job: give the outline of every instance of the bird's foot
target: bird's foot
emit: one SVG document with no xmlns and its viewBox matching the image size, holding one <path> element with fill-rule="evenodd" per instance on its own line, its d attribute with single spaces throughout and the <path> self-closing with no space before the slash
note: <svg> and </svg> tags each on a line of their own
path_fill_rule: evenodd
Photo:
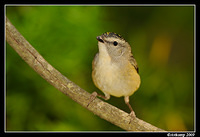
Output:
<svg viewBox="0 0 200 137">
<path fill-rule="evenodd" d="M 93 92 L 90 97 L 89 99 L 89 103 L 88 102 L 87 107 L 89 106 L 89 105 L 96 97 L 98 95 L 97 92 Z"/>
<path fill-rule="evenodd" d="M 130 114 L 129 114 L 131 118 L 129 122 L 129 125 L 136 117 L 134 110 L 133 112 L 132 110 Z"/>
</svg>

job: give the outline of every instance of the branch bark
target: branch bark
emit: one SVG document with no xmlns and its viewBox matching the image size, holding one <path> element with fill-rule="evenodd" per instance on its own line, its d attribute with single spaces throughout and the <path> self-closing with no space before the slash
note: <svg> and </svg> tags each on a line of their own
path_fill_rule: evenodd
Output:
<svg viewBox="0 0 200 137">
<path fill-rule="evenodd" d="M 30 67 L 34 69 L 37 73 L 52 85 L 60 91 L 87 109 L 100 117 L 125 130 L 130 131 L 165 131 L 152 125 L 144 121 L 137 118 L 135 118 L 129 125 L 129 122 L 131 118 L 128 113 L 125 112 L 97 98 L 92 101 L 88 107 L 87 106 L 88 103 L 90 99 L 91 94 L 82 89 L 77 85 L 64 76 L 47 62 L 31 45 L 17 30 L 11 23 L 7 17 L 6 18 L 6 40 L 9 44 Z"/>
</svg>

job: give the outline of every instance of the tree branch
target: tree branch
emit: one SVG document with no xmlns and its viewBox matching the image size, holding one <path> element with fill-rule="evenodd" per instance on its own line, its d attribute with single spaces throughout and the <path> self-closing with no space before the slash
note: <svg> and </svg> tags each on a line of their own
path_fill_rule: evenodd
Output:
<svg viewBox="0 0 200 137">
<path fill-rule="evenodd" d="M 68 96 L 81 105 L 87 109 L 100 117 L 125 130 L 132 131 L 165 131 L 163 130 L 158 128 L 144 121 L 137 118 L 135 118 L 129 125 L 129 122 L 131 118 L 128 113 L 125 112 L 97 98 L 92 101 L 88 107 L 87 106 L 88 103 L 90 99 L 91 94 L 82 89 L 77 85 L 64 76 L 47 62 L 31 45 L 17 30 L 6 17 L 6 40 L 9 44 L 21 57 L 28 65 L 32 68 L 42 77 L 52 85 L 60 91 Z"/>
</svg>

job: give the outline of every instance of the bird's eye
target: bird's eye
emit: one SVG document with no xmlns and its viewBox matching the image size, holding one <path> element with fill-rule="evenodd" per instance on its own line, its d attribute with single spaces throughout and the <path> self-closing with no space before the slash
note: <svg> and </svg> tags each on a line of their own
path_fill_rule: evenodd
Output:
<svg viewBox="0 0 200 137">
<path fill-rule="evenodd" d="M 113 43 L 114 46 L 117 46 L 119 44 L 117 43 L 119 42 L 115 41 Z"/>
</svg>

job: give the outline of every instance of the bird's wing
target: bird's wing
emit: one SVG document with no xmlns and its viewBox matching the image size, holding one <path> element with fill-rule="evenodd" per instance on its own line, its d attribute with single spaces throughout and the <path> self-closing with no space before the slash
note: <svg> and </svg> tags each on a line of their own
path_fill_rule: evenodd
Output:
<svg viewBox="0 0 200 137">
<path fill-rule="evenodd" d="M 139 73 L 139 69 L 136 61 L 134 57 L 133 56 L 132 54 L 129 59 L 130 63 L 133 65 L 137 72 L 138 73 Z"/>
</svg>

